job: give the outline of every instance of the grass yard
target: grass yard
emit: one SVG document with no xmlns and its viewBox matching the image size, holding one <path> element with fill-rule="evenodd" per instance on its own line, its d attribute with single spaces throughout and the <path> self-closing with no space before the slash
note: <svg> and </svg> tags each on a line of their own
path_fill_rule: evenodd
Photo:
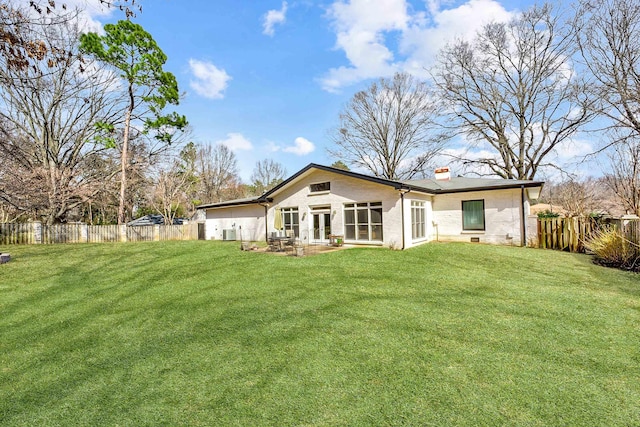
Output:
<svg viewBox="0 0 640 427">
<path fill-rule="evenodd" d="M 640 426 L 640 275 L 592 265 L 588 256 L 549 251 L 464 244 L 429 244 L 402 252 L 362 247 L 300 259 L 240 251 L 236 243 L 195 241 L 10 247 L 12 262 L 0 266 L 0 426 L 145 425 L 260 426 L 390 425 L 487 426 L 493 425 Z"/>
</svg>

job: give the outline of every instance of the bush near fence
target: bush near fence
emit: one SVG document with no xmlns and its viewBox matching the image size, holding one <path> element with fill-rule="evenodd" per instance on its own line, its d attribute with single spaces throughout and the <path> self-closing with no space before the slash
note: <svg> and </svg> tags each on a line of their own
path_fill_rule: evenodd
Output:
<svg viewBox="0 0 640 427">
<path fill-rule="evenodd" d="M 0 224 L 0 245 L 23 244 L 89 243 L 121 242 L 130 241 L 136 242 L 143 241 L 192 240 L 198 240 L 198 223 L 174 225 L 128 226 L 106 225 L 68 224 L 44 225 L 38 222 L 18 223 Z"/>
</svg>

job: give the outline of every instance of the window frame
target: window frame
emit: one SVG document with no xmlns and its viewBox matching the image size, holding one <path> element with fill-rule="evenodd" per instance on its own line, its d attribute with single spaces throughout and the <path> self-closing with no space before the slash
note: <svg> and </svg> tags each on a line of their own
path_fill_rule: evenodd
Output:
<svg viewBox="0 0 640 427">
<path fill-rule="evenodd" d="M 381 200 L 374 202 L 352 202 L 343 204 L 344 232 L 345 240 L 357 242 L 362 242 L 381 243 L 384 241 L 383 228 L 383 208 Z M 380 222 L 372 222 L 373 216 L 372 211 L 379 211 Z M 353 222 L 348 222 L 347 215 L 348 212 L 353 212 Z M 361 220 L 360 214 L 366 213 L 366 222 Z M 361 238 L 362 231 L 366 231 L 366 238 Z M 379 238 L 373 239 L 375 234 L 379 235 Z M 349 232 L 349 228 L 352 228 L 352 233 Z"/>
<path fill-rule="evenodd" d="M 289 230 L 293 230 L 296 237 L 300 237 L 300 216 L 298 207 L 287 207 L 285 208 L 281 208 L 282 221 L 283 229 L 285 232 Z M 297 222 L 293 220 L 296 218 Z"/>
<path fill-rule="evenodd" d="M 329 193 L 331 190 L 331 183 L 330 181 L 327 181 L 323 182 L 313 183 L 309 184 L 309 193 L 312 194 L 320 194 Z M 321 188 L 317 189 L 319 185 Z"/>
<path fill-rule="evenodd" d="M 485 200 L 483 199 L 476 199 L 472 200 L 461 200 L 462 231 L 477 232 L 482 232 L 486 231 L 486 223 Z M 473 203 L 481 203 L 481 207 L 482 221 L 481 226 L 472 226 L 472 224 L 467 224 L 468 221 L 465 218 L 465 211 L 468 211 L 470 208 L 465 209 L 465 205 Z"/>
<path fill-rule="evenodd" d="M 412 236 L 412 240 L 421 240 L 426 238 L 426 202 L 418 200 L 411 200 L 411 218 Z"/>
</svg>

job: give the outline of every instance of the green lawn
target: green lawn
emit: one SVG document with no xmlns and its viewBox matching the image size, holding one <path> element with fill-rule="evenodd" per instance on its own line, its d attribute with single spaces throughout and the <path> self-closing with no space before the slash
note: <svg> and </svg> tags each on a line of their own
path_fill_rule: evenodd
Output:
<svg viewBox="0 0 640 427">
<path fill-rule="evenodd" d="M 12 261 L 0 267 L 0 426 L 145 425 L 257 426 L 378 425 L 527 425 L 640 426 L 640 275 L 594 266 L 587 256 L 539 250 L 464 244 L 430 244 L 402 252 L 383 249 L 351 249 L 301 259 L 240 251 L 237 243 L 183 242 L 3 247 L 12 253 Z"/>
</svg>

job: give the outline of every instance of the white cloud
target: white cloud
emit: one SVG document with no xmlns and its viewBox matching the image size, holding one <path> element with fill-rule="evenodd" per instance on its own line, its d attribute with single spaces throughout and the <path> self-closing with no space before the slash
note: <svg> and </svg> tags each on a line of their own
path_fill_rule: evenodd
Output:
<svg viewBox="0 0 640 427">
<path fill-rule="evenodd" d="M 434 64 L 437 53 L 450 42 L 458 38 L 469 40 L 486 24 L 492 22 L 505 22 L 513 18 L 515 12 L 509 12 L 498 2 L 494 0 L 471 0 L 453 9 L 435 10 L 430 15 L 431 19 L 425 22 L 417 21 L 406 31 L 401 35 L 400 50 L 407 57 L 402 66 L 405 71 L 426 77 L 426 69 Z"/>
<path fill-rule="evenodd" d="M 227 74 L 225 70 L 217 68 L 213 63 L 194 59 L 190 59 L 189 62 L 190 69 L 196 79 L 190 81 L 190 86 L 198 95 L 211 99 L 222 99 L 225 91 L 228 85 L 228 81 L 233 78 Z"/>
<path fill-rule="evenodd" d="M 394 71 L 407 71 L 420 76 L 426 76 L 426 68 L 433 64 L 436 53 L 448 42 L 457 37 L 470 38 L 485 24 L 492 21 L 506 21 L 514 15 L 495 0 L 471 0 L 454 8 L 442 9 L 449 3 L 432 0 L 425 2 L 425 10 L 415 10 L 408 7 L 406 0 L 336 0 L 327 12 L 336 34 L 336 49 L 343 50 L 350 65 L 330 69 L 319 81 L 323 88 L 330 92 L 337 92 L 342 88 L 366 79 L 390 76 Z M 395 54 L 386 39 L 398 40 L 398 50 Z"/>
<path fill-rule="evenodd" d="M 227 146 L 230 150 L 234 152 L 241 151 L 248 151 L 253 149 L 253 144 L 246 138 L 242 134 L 238 133 L 228 133 L 226 139 L 216 141 L 216 144 L 221 144 Z"/>
<path fill-rule="evenodd" d="M 273 36 L 275 32 L 274 27 L 278 24 L 282 24 L 286 21 L 287 3 L 286 1 L 282 1 L 282 8 L 279 10 L 270 10 L 264 15 L 263 20 L 263 34 Z"/>
<path fill-rule="evenodd" d="M 292 153 L 301 156 L 307 155 L 315 150 L 315 145 L 310 141 L 302 137 L 297 137 L 294 141 L 294 145 L 283 148 L 282 151 Z"/>
<path fill-rule="evenodd" d="M 336 48 L 345 52 L 350 65 L 330 69 L 326 75 L 319 80 L 324 90 L 336 93 L 340 88 L 365 79 L 392 75 L 395 67 L 390 63 L 393 59 L 393 53 L 385 44 L 384 34 L 388 32 L 406 29 L 409 18 L 407 11 L 407 4 L 405 0 L 376 0 L 374 7 L 370 0 L 352 0 L 348 2 L 338 0 L 329 8 L 328 13 L 336 33 Z"/>
<path fill-rule="evenodd" d="M 334 25 L 339 32 L 347 32 L 353 29 L 375 31 L 397 29 L 405 28 L 409 17 L 407 13 L 407 4 L 406 0 L 339 0 L 334 2 L 328 11 L 330 17 L 334 19 Z"/>
<path fill-rule="evenodd" d="M 298 137 L 294 140 L 294 144 L 289 146 L 281 146 L 272 141 L 268 141 L 265 147 L 267 151 L 272 152 L 278 152 L 280 151 L 294 154 L 299 156 L 303 156 L 309 154 L 315 150 L 315 145 L 310 141 L 302 137 Z"/>
<path fill-rule="evenodd" d="M 272 152 L 277 152 L 281 150 L 281 147 L 274 142 L 272 141 L 267 141 L 267 142 L 265 147 L 267 151 Z"/>
<path fill-rule="evenodd" d="M 556 147 L 556 153 L 559 159 L 564 162 L 580 160 L 587 155 L 594 152 L 593 142 L 576 138 L 577 139 L 570 139 Z"/>
</svg>

